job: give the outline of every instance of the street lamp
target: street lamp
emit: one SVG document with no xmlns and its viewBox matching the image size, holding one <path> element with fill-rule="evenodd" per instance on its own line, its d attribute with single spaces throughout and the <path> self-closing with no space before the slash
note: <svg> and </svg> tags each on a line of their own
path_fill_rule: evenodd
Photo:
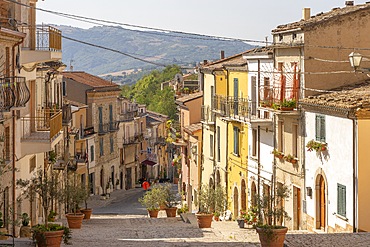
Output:
<svg viewBox="0 0 370 247">
<path fill-rule="evenodd" d="M 353 67 L 355 72 L 357 71 L 366 72 L 370 72 L 370 68 L 360 68 L 360 66 L 363 56 L 359 53 L 355 52 L 351 52 L 349 55 L 349 59 L 351 67 Z"/>
</svg>

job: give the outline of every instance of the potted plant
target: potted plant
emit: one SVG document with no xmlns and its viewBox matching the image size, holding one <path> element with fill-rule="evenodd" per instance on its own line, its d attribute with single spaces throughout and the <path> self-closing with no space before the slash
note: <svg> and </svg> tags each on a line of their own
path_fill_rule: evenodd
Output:
<svg viewBox="0 0 370 247">
<path fill-rule="evenodd" d="M 280 159 L 283 159 L 284 155 L 285 154 L 277 149 L 273 149 L 272 154 L 276 157 Z"/>
<path fill-rule="evenodd" d="M 213 217 L 215 221 L 219 221 L 219 218 L 221 214 L 219 213 L 221 212 L 216 211 L 213 213 Z"/>
<path fill-rule="evenodd" d="M 296 106 L 296 100 L 294 99 L 288 100 L 284 99 L 280 106 L 280 109 L 283 111 L 289 111 L 293 110 Z"/>
<path fill-rule="evenodd" d="M 306 145 L 307 151 L 311 152 L 311 151 L 315 150 L 316 152 L 320 152 L 327 151 L 327 143 L 325 143 L 314 141 L 313 139 L 309 141 Z"/>
<path fill-rule="evenodd" d="M 224 210 L 224 206 L 226 202 L 225 189 L 219 185 L 215 188 L 211 187 L 207 185 L 202 185 L 202 186 L 199 192 L 198 201 L 196 205 L 200 207 L 196 215 L 198 222 L 199 228 L 210 228 L 212 222 L 213 214 L 217 207 L 217 210 Z"/>
<path fill-rule="evenodd" d="M 7 229 L 3 227 L 3 223 L 2 212 L 0 212 L 0 240 L 5 240 L 9 237 L 3 235 L 3 234 L 7 234 Z"/>
<path fill-rule="evenodd" d="M 31 238 L 32 236 L 31 229 L 29 225 L 30 218 L 29 217 L 27 213 L 23 213 L 21 217 L 21 221 L 22 225 L 20 229 L 20 237 L 23 238 Z"/>
<path fill-rule="evenodd" d="M 274 194 L 268 195 L 264 195 L 257 199 L 258 208 L 260 212 L 258 222 L 256 226 L 256 230 L 259 235 L 260 242 L 262 247 L 271 247 L 269 246 L 283 247 L 286 233 L 288 229 L 287 227 L 281 225 L 284 219 L 290 219 L 283 207 L 284 203 L 284 199 L 289 197 L 289 191 L 287 186 L 283 185 L 277 187 Z"/>
<path fill-rule="evenodd" d="M 163 189 L 158 186 L 159 185 L 153 185 L 150 191 L 149 189 L 140 199 L 139 197 L 139 202 L 147 209 L 149 214 L 151 218 L 157 218 L 161 202 L 162 204 L 163 202 Z"/>
<path fill-rule="evenodd" d="M 84 215 L 84 219 L 90 219 L 92 214 L 92 208 L 88 208 L 88 206 L 87 202 L 90 197 L 90 187 L 88 186 L 87 185 L 84 189 L 85 193 L 83 195 L 83 199 L 85 207 L 85 208 L 80 210 Z"/>
<path fill-rule="evenodd" d="M 69 207 L 68 213 L 66 215 L 67 220 L 69 228 L 74 229 L 79 229 L 81 228 L 84 215 L 83 213 L 79 212 L 79 206 L 84 200 L 86 192 L 86 189 L 75 182 L 72 184 L 67 184 L 66 188 L 65 189 L 65 197 L 67 204 Z"/>
<path fill-rule="evenodd" d="M 57 179 L 56 173 L 41 169 L 37 171 L 35 176 L 29 180 L 23 180 L 21 179 L 17 180 L 17 186 L 23 189 L 22 194 L 27 197 L 31 197 L 35 194 L 39 196 L 43 210 L 44 218 L 44 224 L 39 224 L 31 228 L 33 240 L 34 238 L 38 245 L 43 247 L 46 246 L 60 246 L 62 238 L 66 244 L 70 241 L 71 235 L 69 228 L 62 226 L 54 224 L 49 224 L 47 215 L 52 206 L 52 198 L 61 198 L 61 189 Z"/>
<path fill-rule="evenodd" d="M 178 194 L 176 191 L 172 190 L 172 185 L 168 183 L 166 183 L 166 184 L 162 186 L 164 191 L 164 202 L 166 207 L 165 209 L 167 217 L 176 217 L 177 207 L 175 206 L 179 203 L 179 199 L 180 199 Z"/>
<path fill-rule="evenodd" d="M 247 212 L 243 210 L 240 210 L 240 214 L 238 218 L 237 217 L 237 221 L 239 228 L 244 228 L 245 223 L 246 219 Z"/>
<path fill-rule="evenodd" d="M 48 215 L 48 221 L 50 222 L 54 222 L 55 220 L 55 216 L 56 218 L 57 214 L 55 211 L 51 210 Z"/>
<path fill-rule="evenodd" d="M 289 154 L 285 156 L 284 155 L 284 160 L 293 164 L 296 164 L 298 160 L 297 158 L 290 154 Z"/>
</svg>

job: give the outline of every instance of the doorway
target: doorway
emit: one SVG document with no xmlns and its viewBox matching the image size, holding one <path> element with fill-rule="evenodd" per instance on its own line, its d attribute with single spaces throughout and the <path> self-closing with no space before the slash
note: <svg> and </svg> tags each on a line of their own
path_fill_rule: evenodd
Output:
<svg viewBox="0 0 370 247">
<path fill-rule="evenodd" d="M 234 208 L 234 213 L 233 213 L 235 220 L 239 215 L 239 208 L 238 201 L 239 195 L 237 187 L 234 188 L 233 198 Z"/>
<path fill-rule="evenodd" d="M 319 229 L 325 231 L 326 225 L 326 185 L 324 177 L 321 174 L 317 176 L 316 183 L 316 229 Z"/>
<path fill-rule="evenodd" d="M 244 178 L 241 183 L 241 210 L 246 211 L 247 206 L 246 193 L 246 184 Z"/>
<path fill-rule="evenodd" d="M 252 182 L 251 189 L 251 201 L 252 207 L 256 207 L 257 205 L 256 199 L 258 198 L 256 198 L 257 194 L 257 190 L 256 187 L 255 182 Z"/>
<path fill-rule="evenodd" d="M 294 219 L 293 228 L 295 230 L 299 230 L 300 226 L 301 210 L 301 192 L 300 188 L 293 186 L 293 204 L 294 210 L 293 215 Z"/>
</svg>

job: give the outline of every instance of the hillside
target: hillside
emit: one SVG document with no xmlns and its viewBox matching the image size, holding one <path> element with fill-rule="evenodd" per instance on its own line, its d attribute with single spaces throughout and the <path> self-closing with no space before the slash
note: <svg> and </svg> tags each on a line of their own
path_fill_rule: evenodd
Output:
<svg viewBox="0 0 370 247">
<path fill-rule="evenodd" d="M 165 34 L 152 31 L 137 31 L 116 27 L 99 26 L 88 29 L 84 29 L 66 26 L 58 26 L 64 36 L 106 47 L 130 54 L 148 60 L 162 64 L 177 64 L 181 66 L 193 66 L 200 61 L 207 60 L 214 60 L 219 58 L 221 49 L 225 51 L 225 56 L 229 56 L 249 49 L 253 46 L 242 42 L 236 42 L 216 40 L 194 39 L 175 37 L 179 35 L 169 33 Z M 63 62 L 69 67 L 71 61 L 75 71 L 80 70 L 97 75 L 106 74 L 133 69 L 143 69 L 145 70 L 157 68 L 155 65 L 148 64 L 117 53 L 75 42 L 67 39 L 63 39 Z M 180 35 L 185 37 L 187 35 Z"/>
</svg>

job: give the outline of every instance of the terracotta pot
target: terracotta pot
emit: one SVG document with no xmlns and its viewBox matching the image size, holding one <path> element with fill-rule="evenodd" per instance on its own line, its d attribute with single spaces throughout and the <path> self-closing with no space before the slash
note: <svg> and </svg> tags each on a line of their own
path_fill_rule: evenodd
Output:
<svg viewBox="0 0 370 247">
<path fill-rule="evenodd" d="M 177 207 L 170 207 L 172 208 L 168 208 L 164 209 L 166 210 L 166 213 L 167 217 L 176 217 L 177 209 Z"/>
<path fill-rule="evenodd" d="M 214 216 L 214 220 L 217 221 L 219 221 L 219 216 Z"/>
<path fill-rule="evenodd" d="M 166 206 L 164 205 L 160 205 L 160 210 L 166 210 Z"/>
<path fill-rule="evenodd" d="M 196 214 L 197 219 L 199 227 L 200 228 L 211 228 L 212 218 L 213 218 L 213 214 Z"/>
<path fill-rule="evenodd" d="M 81 209 L 81 214 L 82 212 L 85 216 L 84 217 L 84 219 L 90 219 L 92 214 L 92 211 L 94 211 L 90 208 L 86 208 L 88 209 Z"/>
<path fill-rule="evenodd" d="M 256 230 L 259 236 L 261 247 L 283 247 L 284 245 L 285 236 L 289 228 L 285 227 L 280 229 L 266 229 L 257 227 Z"/>
<path fill-rule="evenodd" d="M 148 210 L 148 211 L 150 218 L 157 218 L 158 216 L 159 210 Z"/>
<path fill-rule="evenodd" d="M 0 233 L 7 234 L 8 233 L 6 228 L 1 227 L 0 229 Z M 1 235 L 0 236 L 0 240 L 6 240 L 9 238 L 7 236 Z"/>
<path fill-rule="evenodd" d="M 66 214 L 66 216 L 68 223 L 69 228 L 74 229 L 80 229 L 82 225 L 83 217 L 84 219 L 84 214 L 82 213 L 75 213 L 77 214 L 69 213 L 71 214 Z"/>
<path fill-rule="evenodd" d="M 31 227 L 29 226 L 21 226 L 20 231 L 20 237 L 23 238 L 31 238 L 32 236 Z"/>
<path fill-rule="evenodd" d="M 60 231 L 55 231 L 45 232 L 41 234 L 36 234 L 35 237 L 37 244 L 38 247 L 60 247 L 61 245 L 62 237 L 64 233 L 64 230 L 58 230 Z"/>
<path fill-rule="evenodd" d="M 291 111 L 295 108 L 293 107 L 280 107 L 280 110 L 285 111 Z"/>
</svg>

